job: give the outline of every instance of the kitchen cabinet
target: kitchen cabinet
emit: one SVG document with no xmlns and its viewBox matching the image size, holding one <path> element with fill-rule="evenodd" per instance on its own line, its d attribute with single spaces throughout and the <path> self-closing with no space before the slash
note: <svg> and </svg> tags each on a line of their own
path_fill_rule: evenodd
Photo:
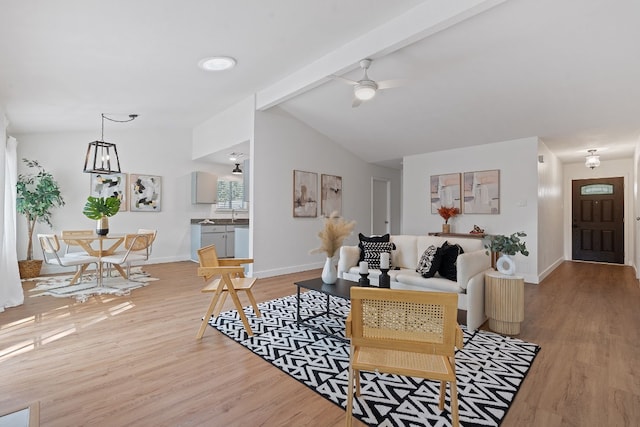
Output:
<svg viewBox="0 0 640 427">
<path fill-rule="evenodd" d="M 195 171 L 191 173 L 191 198 L 192 204 L 212 204 L 217 202 L 217 176 L 214 174 L 206 172 Z"/>
<path fill-rule="evenodd" d="M 191 260 L 198 262 L 197 250 L 202 247 L 214 244 L 216 247 L 216 251 L 219 258 L 232 258 L 235 254 L 235 225 L 224 225 L 191 223 Z"/>
</svg>

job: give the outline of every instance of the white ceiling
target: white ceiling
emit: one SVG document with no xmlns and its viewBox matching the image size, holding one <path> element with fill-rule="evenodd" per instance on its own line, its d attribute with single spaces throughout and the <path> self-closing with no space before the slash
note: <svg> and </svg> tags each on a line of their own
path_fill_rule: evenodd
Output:
<svg viewBox="0 0 640 427">
<path fill-rule="evenodd" d="M 598 148 L 603 159 L 630 157 L 640 134 L 640 57 L 638 53 L 640 2 L 633 0 L 456 0 L 403 1 L 367 0 L 189 0 L 108 0 L 0 0 L 0 101 L 10 122 L 9 133 L 100 131 L 100 113 L 141 115 L 133 123 L 122 124 L 105 123 L 105 127 L 193 127 L 255 92 L 260 110 L 277 105 L 365 160 L 394 167 L 406 155 L 539 135 L 564 162 L 582 161 L 588 148 Z M 335 73 L 357 81 L 361 76 L 357 62 L 366 56 L 374 59 L 369 75 L 373 80 L 404 79 L 404 86 L 379 92 L 374 99 L 352 109 L 352 87 L 328 76 Z M 225 73 L 208 73 L 196 68 L 200 58 L 218 54 L 233 55 L 239 66 Z"/>
</svg>

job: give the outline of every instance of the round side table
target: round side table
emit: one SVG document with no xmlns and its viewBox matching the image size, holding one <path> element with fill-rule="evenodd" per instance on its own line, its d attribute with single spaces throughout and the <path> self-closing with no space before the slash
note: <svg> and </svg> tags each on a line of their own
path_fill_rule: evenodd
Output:
<svg viewBox="0 0 640 427">
<path fill-rule="evenodd" d="M 524 319 L 524 278 L 520 276 L 511 276 L 502 274 L 496 271 L 485 273 L 485 312 L 489 320 L 489 327 L 492 331 L 507 335 L 516 335 L 520 333 L 520 324 Z"/>
</svg>

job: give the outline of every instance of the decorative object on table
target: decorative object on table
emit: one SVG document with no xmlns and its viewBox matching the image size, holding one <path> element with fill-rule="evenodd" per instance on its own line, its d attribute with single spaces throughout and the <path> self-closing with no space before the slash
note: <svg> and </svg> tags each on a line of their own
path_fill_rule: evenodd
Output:
<svg viewBox="0 0 640 427">
<path fill-rule="evenodd" d="M 18 262 L 19 266 L 20 277 L 24 279 L 39 276 L 42 260 L 33 260 L 33 238 L 36 222 L 46 223 L 52 228 L 51 217 L 52 209 L 65 205 L 59 185 L 52 174 L 48 172 L 35 160 L 21 159 L 29 167 L 37 171 L 18 175 L 16 190 L 17 194 L 16 207 L 18 213 L 25 215 L 28 228 L 28 241 L 26 259 Z"/>
<path fill-rule="evenodd" d="M 345 238 L 351 234 L 356 224 L 356 221 L 347 221 L 343 218 L 339 216 L 338 212 L 334 210 L 329 217 L 323 219 L 324 225 L 322 230 L 317 234 L 321 242 L 321 246 L 310 251 L 311 254 L 318 253 L 324 253 L 326 256 L 325 265 L 321 276 L 324 282 L 330 284 L 334 284 L 337 279 L 337 271 L 334 262 L 334 258 L 337 252 L 342 245 Z"/>
<path fill-rule="evenodd" d="M 527 233 L 521 232 L 514 233 L 509 236 L 501 235 L 494 235 L 490 236 L 490 242 L 484 246 L 487 250 L 485 254 L 489 255 L 489 252 L 501 254 L 496 263 L 496 267 L 499 272 L 506 275 L 511 275 L 515 274 L 515 263 L 511 257 L 515 255 L 519 252 L 525 256 L 529 255 L 525 242 L 520 239 L 520 237 L 525 237 Z"/>
<path fill-rule="evenodd" d="M 130 196 L 130 208 L 131 212 L 160 212 L 161 208 L 162 180 L 161 176 L 134 174 L 130 174 L 129 178 Z"/>
<path fill-rule="evenodd" d="M 293 217 L 317 217 L 317 213 L 318 197 L 317 193 L 318 185 L 318 175 L 317 173 L 294 170 L 293 173 Z"/>
<path fill-rule="evenodd" d="M 444 206 L 458 207 L 459 211 L 461 208 L 461 173 L 453 173 L 455 174 L 432 175 L 430 178 L 430 191 L 431 213 L 434 214 L 438 213 L 438 208 Z"/>
<path fill-rule="evenodd" d="M 83 214 L 89 218 L 97 221 L 96 230 L 96 234 L 104 236 L 108 234 L 109 230 L 109 226 L 108 217 L 114 216 L 119 211 L 120 205 L 120 200 L 116 197 L 95 197 L 89 196 L 83 210 Z"/>
<path fill-rule="evenodd" d="M 119 211 L 122 212 L 127 210 L 127 199 L 126 195 L 127 191 L 127 173 L 117 173 L 115 174 L 90 174 L 90 196 L 97 197 L 117 197 L 121 202 Z"/>
<path fill-rule="evenodd" d="M 465 172 L 463 175 L 463 210 L 465 214 L 500 214 L 500 170 L 485 170 L 487 171 Z"/>
<path fill-rule="evenodd" d="M 370 281 L 368 278 L 369 273 L 368 270 L 368 263 L 365 261 L 361 261 L 359 264 L 359 272 L 360 278 L 358 282 L 360 286 L 366 287 L 370 285 Z"/>
<path fill-rule="evenodd" d="M 119 120 L 110 118 L 101 113 L 102 123 L 101 141 L 91 141 L 88 145 L 83 172 L 87 173 L 104 174 L 112 174 L 121 172 L 117 149 L 115 143 L 109 143 L 104 141 L 104 119 L 114 122 L 123 123 L 132 121 L 139 116 L 136 114 L 129 114 L 127 120 Z"/>
<path fill-rule="evenodd" d="M 440 216 L 445 220 L 445 224 L 443 224 L 443 233 L 451 233 L 450 227 L 450 223 L 449 225 L 448 220 L 458 215 L 461 211 L 456 207 L 452 207 L 440 206 L 437 211 Z"/>
<path fill-rule="evenodd" d="M 333 175 L 321 174 L 321 214 L 323 217 L 327 217 L 334 212 L 341 214 L 342 210 L 342 177 Z"/>
<path fill-rule="evenodd" d="M 483 235 L 485 231 L 483 229 L 476 225 L 474 225 L 472 230 L 468 233 L 472 234 Z"/>
<path fill-rule="evenodd" d="M 218 331 L 316 392 L 330 402 L 346 403 L 347 373 L 349 361 L 349 341 L 329 337 L 312 328 L 296 325 L 297 300 L 295 295 L 258 303 L 263 318 L 247 316 L 255 334 L 252 338 L 248 336 L 237 310 L 225 311 L 208 323 Z M 462 425 L 498 426 L 502 423 L 519 390 L 523 386 L 540 349 L 538 345 L 515 338 L 502 336 L 488 331 L 469 331 L 462 325 L 464 348 L 456 353 L 456 370 L 459 395 L 460 418 Z M 412 426 L 450 425 L 450 412 L 438 410 L 438 383 L 402 376 L 393 377 L 393 382 L 385 375 L 363 375 L 361 379 L 362 395 L 354 400 L 354 415 L 366 425 L 400 426 L 410 419 Z M 335 297 L 331 302 L 332 317 L 320 316 L 308 321 L 333 334 L 344 337 L 346 318 L 350 311 L 350 301 Z M 326 310 L 326 295 L 315 291 L 306 292 L 301 314 L 305 318 Z M 379 395 L 372 397 L 363 391 L 367 389 L 380 391 Z"/>
<path fill-rule="evenodd" d="M 378 286 L 381 288 L 390 288 L 390 277 L 388 274 L 390 267 L 390 255 L 387 251 L 380 254 L 380 267 L 381 273 L 378 279 Z"/>
</svg>

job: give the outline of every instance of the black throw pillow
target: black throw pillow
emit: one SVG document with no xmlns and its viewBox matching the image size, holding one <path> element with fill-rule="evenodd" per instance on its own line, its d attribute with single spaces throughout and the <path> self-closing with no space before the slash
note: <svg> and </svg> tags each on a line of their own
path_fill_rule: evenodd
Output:
<svg viewBox="0 0 640 427">
<path fill-rule="evenodd" d="M 424 277 L 427 278 L 434 277 L 435 273 L 438 272 L 442 259 L 442 249 L 431 245 L 424 251 L 418 264 L 416 271 Z"/>
<path fill-rule="evenodd" d="M 389 234 L 378 236 L 366 236 L 359 232 L 359 241 L 360 255 L 359 262 L 364 261 L 365 256 L 363 242 L 378 243 L 385 242 L 389 242 L 390 238 Z"/>
<path fill-rule="evenodd" d="M 461 246 L 457 244 L 451 245 L 446 241 L 441 248 L 442 252 L 442 257 L 438 273 L 443 277 L 450 280 L 455 281 L 457 280 L 457 257 L 464 252 Z"/>
<path fill-rule="evenodd" d="M 363 246 L 364 257 L 363 261 L 367 261 L 369 269 L 380 269 L 380 254 L 387 251 L 390 255 L 389 264 L 389 268 L 393 270 L 393 266 L 391 264 L 391 252 L 394 248 L 394 244 L 390 242 L 372 242 L 365 241 L 361 242 L 362 248 Z"/>
</svg>

